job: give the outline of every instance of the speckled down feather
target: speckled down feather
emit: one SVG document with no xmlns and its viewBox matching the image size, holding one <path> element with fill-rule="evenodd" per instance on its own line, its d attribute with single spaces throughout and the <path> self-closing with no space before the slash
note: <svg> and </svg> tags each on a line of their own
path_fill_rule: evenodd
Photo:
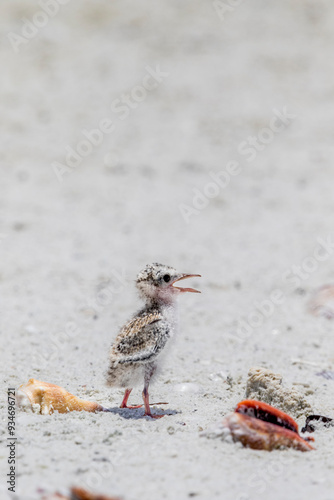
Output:
<svg viewBox="0 0 334 500">
<path fill-rule="evenodd" d="M 107 380 L 108 385 L 115 386 L 126 387 L 130 385 L 136 385 L 140 379 L 144 378 L 145 366 L 153 361 L 158 355 L 164 347 L 169 337 L 168 332 L 169 328 L 160 311 L 154 311 L 149 313 L 145 312 L 135 317 L 124 325 L 111 348 L 110 355 L 110 362 Z"/>
<path fill-rule="evenodd" d="M 152 334 L 152 328 L 145 328 L 163 319 L 161 312 L 155 311 L 157 312 L 146 313 L 140 316 L 135 317 L 125 324 L 118 335 L 112 348 L 111 355 L 114 355 L 118 359 L 120 358 L 120 354 L 125 355 L 134 354 L 139 351 L 149 343 L 150 344 L 155 342 L 156 338 Z"/>
</svg>

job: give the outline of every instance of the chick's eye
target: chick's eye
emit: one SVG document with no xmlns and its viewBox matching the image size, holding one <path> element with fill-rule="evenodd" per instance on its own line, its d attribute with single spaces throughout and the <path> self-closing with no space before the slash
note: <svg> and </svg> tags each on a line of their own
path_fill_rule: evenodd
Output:
<svg viewBox="0 0 334 500">
<path fill-rule="evenodd" d="M 167 283 L 169 282 L 171 278 L 169 274 L 165 274 L 163 277 L 163 280 Z"/>
</svg>

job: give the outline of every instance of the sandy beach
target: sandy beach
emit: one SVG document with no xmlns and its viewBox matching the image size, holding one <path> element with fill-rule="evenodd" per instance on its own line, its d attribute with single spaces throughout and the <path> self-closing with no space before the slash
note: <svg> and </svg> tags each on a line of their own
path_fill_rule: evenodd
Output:
<svg viewBox="0 0 334 500">
<path fill-rule="evenodd" d="M 200 436 L 202 432 L 221 420 L 244 398 L 249 368 L 262 366 L 282 375 L 284 387 L 297 389 L 309 404 L 313 413 L 334 417 L 334 381 L 318 374 L 334 369 L 333 321 L 310 314 L 307 306 L 316 288 L 334 283 L 333 172 L 334 152 L 332 131 L 334 7 L 330 1 L 227 2 L 77 1 L 29 2 L 18 0 L 1 4 L 0 158 L 1 192 L 0 204 L 1 390 L 1 498 L 15 500 L 40 500 L 42 493 L 65 492 L 73 485 L 128 500 L 147 499 L 256 500 L 260 498 L 333 500 L 334 492 L 334 428 L 315 431 L 315 450 L 307 454 L 292 449 L 267 452 Z M 143 410 L 119 410 L 123 390 L 105 386 L 109 348 L 120 327 L 141 305 L 133 283 L 137 274 L 147 263 L 162 262 L 181 271 L 203 275 L 191 282 L 202 294 L 185 294 L 179 299 L 180 331 L 158 380 L 151 388 L 151 402 L 168 401 L 154 410 L 168 415 L 156 421 L 142 417 Z M 40 415 L 16 407 L 16 493 L 7 490 L 7 389 L 27 382 L 31 378 L 57 384 L 76 395 L 110 408 L 111 412 Z M 141 386 L 131 393 L 131 403 L 141 403 Z M 306 413 L 294 416 L 302 427 Z"/>
</svg>

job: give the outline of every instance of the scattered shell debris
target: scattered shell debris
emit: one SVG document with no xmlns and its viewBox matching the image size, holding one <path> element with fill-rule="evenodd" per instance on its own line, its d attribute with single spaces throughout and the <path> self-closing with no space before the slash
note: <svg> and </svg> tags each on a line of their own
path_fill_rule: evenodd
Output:
<svg viewBox="0 0 334 500">
<path fill-rule="evenodd" d="M 277 374 L 268 369 L 258 367 L 254 367 L 249 370 L 246 388 L 246 399 L 259 400 L 268 404 L 276 407 L 283 411 L 291 414 L 296 418 L 313 412 L 311 406 L 301 393 L 300 394 L 295 388 L 288 389 L 283 387 L 282 383 L 283 377 L 279 374 Z"/>
<path fill-rule="evenodd" d="M 334 371 L 328 370 L 324 370 L 315 374 L 318 376 L 320 376 L 328 380 L 334 380 Z"/>
<path fill-rule="evenodd" d="M 288 415 L 274 407 L 260 401 L 248 400 L 244 400 L 238 404 L 234 412 L 226 416 L 223 420 L 207 431 L 200 434 L 209 438 L 220 438 L 225 441 L 234 442 L 239 442 L 245 447 L 260 450 L 272 451 L 276 449 L 291 448 L 301 451 L 309 451 L 314 449 L 308 441 L 313 438 L 303 439 L 298 432 L 298 424 Z"/>
<path fill-rule="evenodd" d="M 308 432 L 313 432 L 318 429 L 323 428 L 334 427 L 334 420 L 331 418 L 319 415 L 311 415 L 306 418 L 305 426 L 301 429 L 301 433 Z"/>
<path fill-rule="evenodd" d="M 82 488 L 76 487 L 72 487 L 69 496 L 60 493 L 56 493 L 49 495 L 43 496 L 40 500 L 119 500 L 118 498 L 97 494 L 92 493 Z"/>
<path fill-rule="evenodd" d="M 324 285 L 315 291 L 309 303 L 308 308 L 311 313 L 316 316 L 323 317 L 330 320 L 334 319 L 334 285 Z"/>
<path fill-rule="evenodd" d="M 39 413 L 45 415 L 49 415 L 56 411 L 60 413 L 66 413 L 72 411 L 84 411 L 93 412 L 106 411 L 103 407 L 97 403 L 83 400 L 75 396 L 68 392 L 63 388 L 56 385 L 36 380 L 32 378 L 27 383 L 20 386 L 17 392 L 17 400 L 20 407 L 31 410 L 35 413 Z"/>
<path fill-rule="evenodd" d="M 297 358 L 291 358 L 291 362 L 293 365 L 297 365 L 298 364 L 311 366 L 316 367 L 322 367 L 324 363 L 320 363 L 308 360 Z"/>
</svg>

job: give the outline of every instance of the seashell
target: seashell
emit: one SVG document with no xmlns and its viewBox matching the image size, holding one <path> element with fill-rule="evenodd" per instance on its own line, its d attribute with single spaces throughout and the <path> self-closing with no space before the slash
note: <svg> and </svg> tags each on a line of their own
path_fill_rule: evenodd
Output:
<svg viewBox="0 0 334 500">
<path fill-rule="evenodd" d="M 230 431 L 232 438 L 234 442 L 239 441 L 246 447 L 271 451 L 275 449 L 286 448 L 293 448 L 302 451 L 308 451 L 314 448 L 296 433 L 292 431 L 276 425 L 242 414 L 234 412 L 223 419 L 222 425 Z"/>
<path fill-rule="evenodd" d="M 300 451 L 309 451 L 313 449 L 307 440 L 302 438 L 298 433 L 298 425 L 290 416 L 275 408 L 262 402 L 253 400 L 245 400 L 238 404 L 234 413 L 228 414 L 213 432 L 204 434 L 210 437 L 221 437 L 225 440 L 231 440 L 234 442 L 240 442 L 244 447 L 248 447 L 254 449 L 271 451 L 276 449 L 287 448 L 293 448 Z"/>
<path fill-rule="evenodd" d="M 235 412 L 250 416 L 255 418 L 261 420 L 283 427 L 292 431 L 298 433 L 298 425 L 292 417 L 268 404 L 254 400 L 245 400 L 237 404 Z"/>
<path fill-rule="evenodd" d="M 70 500 L 119 500 L 115 498 L 117 497 L 111 497 L 103 495 L 95 494 L 89 492 L 81 488 L 77 487 L 72 487 L 71 492 Z"/>
<path fill-rule="evenodd" d="M 68 392 L 63 388 L 56 385 L 36 380 L 32 378 L 27 383 L 20 386 L 17 392 L 17 398 L 20 406 L 31 408 L 36 413 L 47 415 L 51 414 L 55 411 L 62 413 L 66 413 L 72 411 L 81 411 L 96 412 L 105 410 L 102 406 L 94 402 L 82 400 Z"/>
<path fill-rule="evenodd" d="M 312 314 L 316 316 L 321 316 L 330 319 L 334 318 L 334 285 L 325 285 L 316 290 L 311 299 L 308 306 L 309 310 Z"/>
<path fill-rule="evenodd" d="M 120 500 L 115 497 L 111 497 L 103 495 L 91 493 L 86 490 L 82 488 L 76 487 L 71 487 L 71 491 L 69 496 L 65 496 L 59 493 L 54 494 L 42 497 L 42 500 Z"/>
<path fill-rule="evenodd" d="M 68 496 L 65 496 L 57 492 L 55 493 L 50 495 L 44 496 L 41 497 L 41 500 L 70 500 Z"/>
</svg>

